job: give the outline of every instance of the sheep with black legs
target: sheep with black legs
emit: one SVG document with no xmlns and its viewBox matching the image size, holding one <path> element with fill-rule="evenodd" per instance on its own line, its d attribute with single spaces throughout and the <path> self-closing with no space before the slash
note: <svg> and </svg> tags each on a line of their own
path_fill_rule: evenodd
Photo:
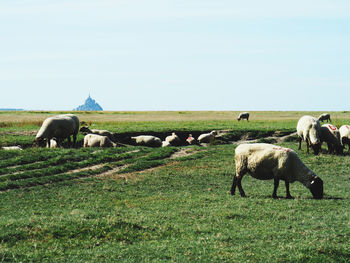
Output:
<svg viewBox="0 0 350 263">
<path fill-rule="evenodd" d="M 242 119 L 247 119 L 245 120 L 249 121 L 249 114 L 250 116 L 249 112 L 242 112 L 244 113 L 240 113 L 237 119 L 239 121 Z"/>
<path fill-rule="evenodd" d="M 242 144 L 237 147 L 235 151 L 235 156 L 236 172 L 234 176 L 231 191 L 231 195 L 234 195 L 236 186 L 237 186 L 242 197 L 246 196 L 241 184 L 241 180 L 246 173 L 248 173 L 253 177 L 260 180 L 274 179 L 274 188 L 272 196 L 273 198 L 277 198 L 277 190 L 280 180 L 284 180 L 286 188 L 286 198 L 291 199 L 292 197 L 289 190 L 289 184 L 297 180 L 310 190 L 315 199 L 319 199 L 323 198 L 323 181 L 301 161 L 296 152 L 290 149 L 270 144 L 260 143 L 254 144 Z"/>
<path fill-rule="evenodd" d="M 319 120 L 311 116 L 306 115 L 300 118 L 297 124 L 297 134 L 299 138 L 299 145 L 298 149 L 301 150 L 301 142 L 305 140 L 307 147 L 307 153 L 309 153 L 309 148 L 310 146 L 313 150 L 316 156 L 319 152 L 321 147 L 320 136 L 320 124 Z"/>
<path fill-rule="evenodd" d="M 341 143 L 340 137 L 340 133 L 336 126 L 329 124 L 323 124 L 320 129 L 320 138 L 321 144 L 326 141 L 328 149 L 328 153 L 344 154 L 343 153 L 343 147 Z"/>
<path fill-rule="evenodd" d="M 331 122 L 330 115 L 329 113 L 325 113 L 321 114 L 318 118 L 318 119 L 320 122 L 327 121 Z"/>
<path fill-rule="evenodd" d="M 350 152 L 350 125 L 342 125 L 339 129 L 340 136 L 340 140 L 343 147 L 345 148 L 345 145 L 348 144 L 349 150 Z"/>
</svg>

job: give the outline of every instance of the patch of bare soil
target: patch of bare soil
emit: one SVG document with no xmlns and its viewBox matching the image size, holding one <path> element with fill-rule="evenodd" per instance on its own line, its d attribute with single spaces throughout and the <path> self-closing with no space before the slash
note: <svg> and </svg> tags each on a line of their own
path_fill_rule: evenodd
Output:
<svg viewBox="0 0 350 263">
<path fill-rule="evenodd" d="M 280 143 L 285 141 L 291 137 L 296 135 L 297 133 L 295 132 L 284 136 L 278 136 L 278 134 L 275 134 L 275 136 L 264 137 L 264 139 L 271 142 L 272 143 Z M 262 138 L 250 140 L 245 140 L 247 139 L 243 137 L 238 141 L 234 143 L 240 145 L 238 144 L 250 143 L 254 143 L 258 142 Z"/>
<path fill-rule="evenodd" d="M 199 151 L 193 151 L 192 149 L 180 148 L 177 152 L 173 153 L 169 158 L 170 159 L 174 159 L 182 157 L 187 156 L 194 154 Z"/>
<path fill-rule="evenodd" d="M 70 174 L 71 174 L 80 172 L 88 170 L 95 170 L 100 168 L 104 166 L 105 165 L 107 164 L 105 163 L 101 163 L 96 165 L 91 166 L 83 167 L 85 168 L 80 168 L 72 170 L 70 170 L 65 173 Z"/>
</svg>

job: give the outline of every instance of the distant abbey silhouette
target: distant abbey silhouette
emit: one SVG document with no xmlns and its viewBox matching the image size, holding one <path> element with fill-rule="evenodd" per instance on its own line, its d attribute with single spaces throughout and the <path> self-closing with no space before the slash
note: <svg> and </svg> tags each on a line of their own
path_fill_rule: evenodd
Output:
<svg viewBox="0 0 350 263">
<path fill-rule="evenodd" d="M 103 109 L 95 100 L 91 98 L 90 94 L 89 93 L 89 97 L 86 99 L 84 104 L 79 106 L 72 110 L 79 111 L 103 111 Z"/>
</svg>

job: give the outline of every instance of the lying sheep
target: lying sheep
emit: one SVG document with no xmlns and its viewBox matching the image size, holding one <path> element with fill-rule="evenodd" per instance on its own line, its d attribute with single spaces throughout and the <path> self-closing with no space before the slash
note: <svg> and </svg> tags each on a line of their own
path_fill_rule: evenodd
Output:
<svg viewBox="0 0 350 263">
<path fill-rule="evenodd" d="M 99 135 L 95 134 L 87 134 L 84 138 L 84 147 L 116 147 L 117 145 L 113 142 L 106 136 Z"/>
<path fill-rule="evenodd" d="M 162 146 L 162 142 L 161 139 L 155 136 L 149 135 L 138 135 L 140 136 L 132 137 L 130 138 L 136 141 L 134 142 L 139 145 L 154 147 L 160 147 Z"/>
<path fill-rule="evenodd" d="M 241 184 L 241 180 L 246 173 L 248 173 L 253 177 L 260 180 L 274 179 L 274 188 L 272 196 L 273 198 L 277 198 L 277 190 L 280 180 L 284 180 L 286 188 L 286 198 L 291 199 L 292 197 L 289 190 L 289 184 L 295 181 L 299 181 L 310 190 L 315 199 L 321 199 L 323 196 L 323 181 L 301 161 L 296 152 L 290 149 L 270 144 L 260 143 L 254 144 L 241 144 L 236 148 L 235 153 L 236 174 L 234 176 L 231 191 L 231 195 L 234 195 L 236 186 L 237 186 L 242 197 L 246 196 Z"/>
<path fill-rule="evenodd" d="M 54 137 L 61 141 L 67 138 L 69 146 L 71 144 L 71 140 L 70 136 L 73 135 L 73 146 L 75 146 L 76 141 L 76 137 L 79 130 L 79 121 L 78 117 L 72 114 L 68 114 L 64 115 L 60 115 L 52 117 L 45 119 L 35 138 L 34 142 L 41 146 L 46 139 L 49 148 L 50 146 L 50 140 Z"/>
<path fill-rule="evenodd" d="M 249 114 L 250 116 L 249 112 L 242 112 L 244 113 L 240 113 L 237 119 L 239 121 L 242 119 L 247 119 L 245 120 L 249 121 Z"/>
<path fill-rule="evenodd" d="M 165 140 L 166 141 L 173 146 L 176 146 L 180 144 L 180 139 L 175 133 L 174 131 L 172 134 L 172 135 L 166 137 Z"/>
<path fill-rule="evenodd" d="M 114 134 L 111 132 L 106 130 L 90 129 L 87 127 L 85 126 L 80 128 L 80 133 L 81 131 L 84 135 L 89 134 L 95 134 L 103 136 L 107 136 L 110 140 L 114 141 Z"/>
<path fill-rule="evenodd" d="M 16 146 L 3 146 L 2 149 L 5 150 L 23 150 L 20 145 Z"/>
<path fill-rule="evenodd" d="M 345 148 L 345 145 L 348 144 L 349 149 L 348 149 L 350 152 L 350 126 L 348 125 L 342 125 L 339 129 L 340 136 L 340 140 L 343 147 Z"/>
<path fill-rule="evenodd" d="M 190 145 L 196 144 L 197 143 L 196 139 L 191 135 L 193 134 L 189 134 L 187 140 L 186 138 L 186 142 Z"/>
<path fill-rule="evenodd" d="M 215 139 L 216 134 L 217 136 L 217 132 L 214 130 L 209 133 L 202 134 L 198 137 L 197 141 L 200 143 L 212 143 Z"/>
<path fill-rule="evenodd" d="M 168 147 L 173 146 L 167 141 L 162 141 L 162 147 Z"/>
<path fill-rule="evenodd" d="M 320 138 L 321 144 L 326 141 L 328 149 L 328 153 L 344 154 L 343 153 L 343 147 L 340 140 L 340 134 L 338 128 L 330 124 L 325 124 L 321 126 L 320 131 Z"/>
<path fill-rule="evenodd" d="M 331 122 L 330 115 L 329 113 L 325 113 L 321 114 L 318 118 L 318 119 L 320 122 L 327 121 Z"/>
<path fill-rule="evenodd" d="M 316 156 L 319 152 L 321 147 L 320 136 L 320 124 L 319 120 L 311 116 L 306 115 L 300 118 L 297 125 L 297 134 L 299 138 L 299 148 L 297 149 L 301 150 L 301 142 L 305 140 L 307 147 L 307 153 L 309 153 L 309 149 L 310 145 L 313 150 Z"/>
</svg>

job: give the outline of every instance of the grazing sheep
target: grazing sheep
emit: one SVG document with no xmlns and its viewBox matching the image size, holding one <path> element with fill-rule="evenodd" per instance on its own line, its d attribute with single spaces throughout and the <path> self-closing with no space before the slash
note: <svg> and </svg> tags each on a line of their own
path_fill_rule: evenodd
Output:
<svg viewBox="0 0 350 263">
<path fill-rule="evenodd" d="M 299 138 L 299 148 L 297 149 L 301 150 L 301 143 L 303 139 L 306 143 L 307 147 L 307 153 L 309 153 L 309 149 L 310 145 L 313 150 L 316 156 L 319 152 L 321 147 L 320 138 L 320 122 L 316 118 L 307 115 L 300 118 L 297 125 L 297 134 Z"/>
<path fill-rule="evenodd" d="M 345 145 L 348 144 L 349 149 L 348 149 L 350 152 L 350 126 L 348 125 L 342 125 L 339 129 L 340 136 L 340 140 L 343 147 L 345 148 Z"/>
<path fill-rule="evenodd" d="M 249 121 L 249 112 L 242 112 L 244 113 L 240 113 L 237 119 L 239 121 L 242 119 L 247 119 L 245 120 Z"/>
<path fill-rule="evenodd" d="M 99 135 L 95 134 L 87 134 L 84 138 L 84 147 L 116 147 L 117 145 L 113 142 L 106 136 Z"/>
<path fill-rule="evenodd" d="M 330 115 L 329 113 L 325 113 L 321 114 L 318 118 L 318 120 L 321 122 L 328 120 L 327 121 L 331 122 Z"/>
<path fill-rule="evenodd" d="M 295 181 L 299 181 L 310 190 L 315 199 L 321 199 L 323 196 L 323 183 L 321 179 L 301 161 L 296 152 L 290 149 L 270 144 L 260 143 L 254 144 L 241 144 L 236 148 L 235 153 L 236 174 L 234 176 L 231 191 L 231 195 L 234 195 L 236 186 L 237 186 L 242 197 L 246 196 L 241 184 L 241 180 L 246 173 L 248 173 L 253 177 L 260 180 L 274 179 L 274 188 L 272 196 L 273 198 L 277 198 L 277 190 L 280 180 L 284 180 L 286 188 L 286 198 L 293 198 L 290 193 L 289 188 L 289 184 Z"/>
<path fill-rule="evenodd" d="M 198 137 L 197 141 L 200 143 L 212 143 L 214 141 L 215 137 L 217 134 L 218 133 L 214 130 L 209 133 L 202 134 Z"/>
<path fill-rule="evenodd" d="M 73 135 L 73 146 L 75 146 L 76 141 L 76 137 L 79 130 L 79 121 L 78 117 L 72 114 L 65 114 L 67 115 L 62 115 L 51 117 L 45 119 L 35 138 L 34 142 L 41 146 L 46 139 L 49 148 L 50 146 L 50 141 L 54 136 L 59 141 L 66 139 L 68 139 L 68 144 L 71 145 L 71 140 L 70 136 Z"/>
<path fill-rule="evenodd" d="M 80 128 L 80 133 L 81 131 L 84 135 L 89 134 L 95 134 L 103 136 L 107 136 L 110 140 L 114 141 L 114 134 L 111 132 L 106 130 L 90 129 L 87 127 L 85 126 Z"/>
<path fill-rule="evenodd" d="M 168 147 L 173 146 L 167 141 L 162 141 L 162 147 Z"/>
<path fill-rule="evenodd" d="M 344 154 L 343 153 L 343 147 L 340 140 L 340 134 L 338 128 L 330 124 L 323 124 L 320 129 L 320 138 L 321 144 L 326 141 L 328 149 L 328 153 Z"/>
<path fill-rule="evenodd" d="M 138 135 L 140 136 L 132 137 L 130 138 L 136 141 L 134 142 L 139 145 L 141 145 L 153 147 L 160 147 L 162 146 L 162 142 L 160 138 L 150 135 Z"/>
<path fill-rule="evenodd" d="M 172 146 L 176 146 L 180 144 L 180 139 L 175 133 L 174 131 L 172 134 L 172 135 L 166 137 L 165 140 L 165 141 L 169 142 Z"/>
<path fill-rule="evenodd" d="M 2 149 L 5 150 L 23 150 L 20 145 L 16 146 L 3 146 Z"/>
<path fill-rule="evenodd" d="M 189 134 L 187 140 L 186 138 L 186 142 L 190 145 L 196 144 L 197 143 L 196 139 L 191 135 L 193 134 Z"/>
</svg>

